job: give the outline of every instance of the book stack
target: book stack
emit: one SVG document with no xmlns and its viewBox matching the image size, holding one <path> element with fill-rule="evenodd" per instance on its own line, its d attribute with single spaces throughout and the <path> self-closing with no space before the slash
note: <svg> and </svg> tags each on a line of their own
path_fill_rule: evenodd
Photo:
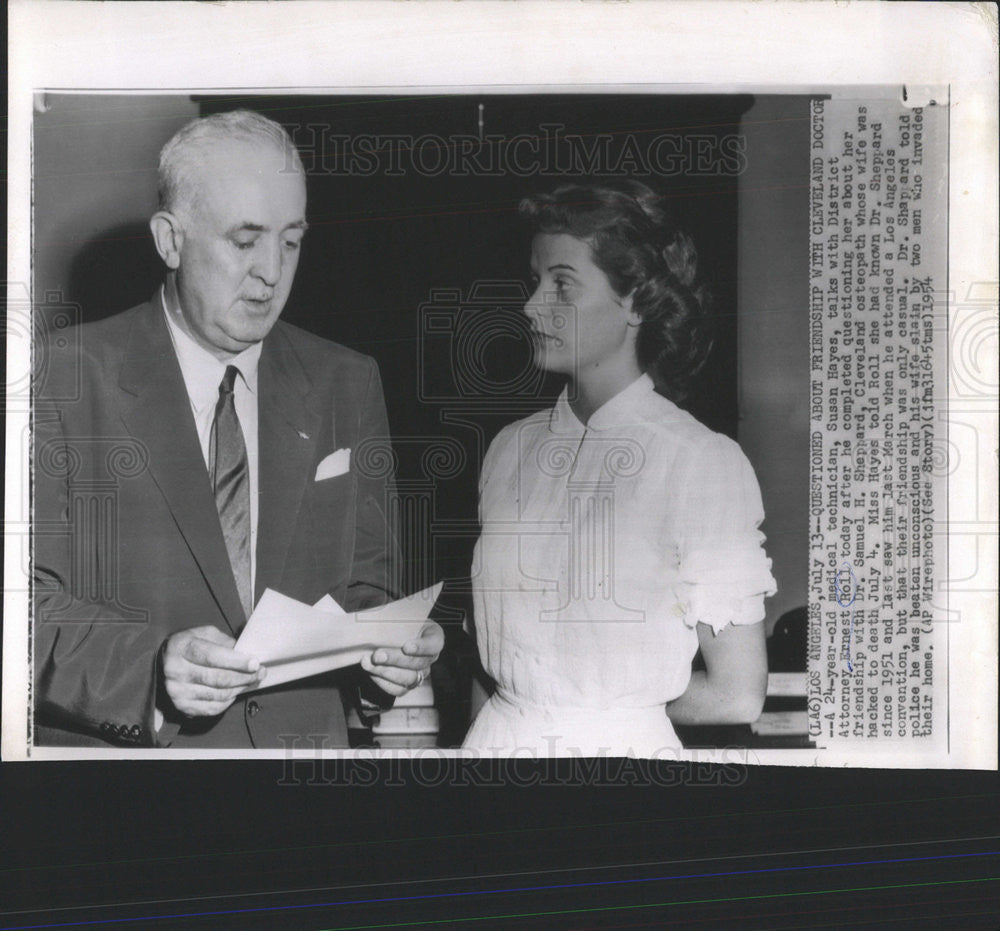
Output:
<svg viewBox="0 0 1000 931">
<path fill-rule="evenodd" d="M 397 698 L 392 708 L 381 712 L 371 728 L 374 746 L 384 749 L 407 749 L 435 747 L 440 726 L 438 710 L 434 707 L 435 699 L 432 681 L 428 678 L 419 686 Z"/>
<path fill-rule="evenodd" d="M 762 715 L 749 726 L 756 739 L 752 745 L 758 747 L 807 747 L 812 745 L 809 740 L 806 687 L 807 673 L 797 672 L 772 672 L 768 674 L 767 694 Z"/>
</svg>

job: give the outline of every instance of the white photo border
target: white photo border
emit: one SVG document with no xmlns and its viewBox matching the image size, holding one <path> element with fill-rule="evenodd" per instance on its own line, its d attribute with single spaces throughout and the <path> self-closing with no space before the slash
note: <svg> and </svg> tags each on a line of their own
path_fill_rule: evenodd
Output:
<svg viewBox="0 0 1000 931">
<path fill-rule="evenodd" d="M 435 93 L 558 91 L 689 93 L 824 93 L 905 84 L 913 95 L 922 87 L 948 85 L 950 93 L 949 290 L 960 298 L 983 285 L 996 301 L 997 209 L 997 112 L 996 23 L 979 4 L 736 2 L 645 2 L 625 4 L 566 2 L 307 2 L 239 4 L 34 2 L 15 0 L 9 5 L 10 65 L 8 139 L 8 286 L 31 281 L 31 128 L 34 93 L 48 90 L 129 93 Z M 949 570 L 951 606 L 983 623 L 954 625 L 952 655 L 962 657 L 962 688 L 950 691 L 952 751 L 940 767 L 995 769 L 997 765 L 996 462 L 991 460 L 977 489 L 949 487 L 949 514 L 966 494 L 978 494 L 984 521 L 960 531 L 972 535 L 980 559 L 973 584 L 962 585 L 953 557 Z M 30 413 L 8 403 L 4 605 L 3 760 L 23 759 L 25 749 L 10 722 L 24 721 L 28 713 L 29 610 L 18 529 L 24 522 L 27 466 L 19 439 Z M 891 760 L 873 750 L 869 757 L 842 756 L 833 751 L 754 751 L 758 762 L 788 765 L 927 767 L 926 754 L 893 752 Z M 32 749 L 32 759 L 179 758 L 178 751 Z M 8 339 L 8 383 L 26 370 L 26 340 Z M 285 757 L 284 751 L 221 752 L 183 753 L 184 758 Z M 984 412 L 983 429 L 994 431 L 982 448 L 996 450 L 996 399 Z M 326 751 L 333 758 L 352 756 L 347 751 Z"/>
</svg>

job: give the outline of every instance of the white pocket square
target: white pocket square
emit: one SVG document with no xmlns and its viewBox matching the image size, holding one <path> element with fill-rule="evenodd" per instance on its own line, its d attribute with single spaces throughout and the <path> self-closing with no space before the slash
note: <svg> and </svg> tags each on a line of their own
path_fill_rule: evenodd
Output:
<svg viewBox="0 0 1000 931">
<path fill-rule="evenodd" d="M 319 463 L 315 475 L 315 482 L 335 477 L 348 472 L 350 467 L 350 456 L 351 450 L 347 448 L 342 448 L 327 456 Z"/>
</svg>

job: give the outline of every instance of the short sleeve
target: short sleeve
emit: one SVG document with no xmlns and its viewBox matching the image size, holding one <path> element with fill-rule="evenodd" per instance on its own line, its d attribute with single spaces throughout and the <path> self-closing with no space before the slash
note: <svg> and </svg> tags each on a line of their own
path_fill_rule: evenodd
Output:
<svg viewBox="0 0 1000 931">
<path fill-rule="evenodd" d="M 698 622 L 708 624 L 716 634 L 729 624 L 753 624 L 764 618 L 764 598 L 775 594 L 776 586 L 763 545 L 765 537 L 758 529 L 764 517 L 759 487 L 751 465 L 737 444 L 723 435 L 713 434 L 694 449 L 681 473 L 678 491 L 679 598 L 685 610 L 684 620 L 692 629 Z"/>
</svg>

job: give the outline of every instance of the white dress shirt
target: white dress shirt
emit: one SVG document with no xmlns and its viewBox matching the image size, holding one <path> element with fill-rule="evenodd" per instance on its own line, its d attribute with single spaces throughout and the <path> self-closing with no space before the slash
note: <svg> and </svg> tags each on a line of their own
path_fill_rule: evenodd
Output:
<svg viewBox="0 0 1000 931">
<path fill-rule="evenodd" d="M 255 583 L 259 476 L 258 411 L 258 367 L 262 344 L 257 343 L 225 362 L 220 361 L 203 348 L 179 326 L 174 316 L 180 309 L 168 308 L 165 292 L 161 289 L 161 299 L 169 330 L 187 391 L 205 464 L 208 469 L 210 435 L 219 396 L 219 388 L 227 367 L 231 365 L 236 366 L 240 374 L 234 385 L 234 405 L 242 429 L 249 467 L 251 592 Z"/>
<path fill-rule="evenodd" d="M 194 341 L 179 325 L 174 315 L 180 313 L 179 308 L 168 307 L 165 289 L 161 287 L 161 302 L 174 349 L 176 353 L 189 399 L 203 457 L 208 470 L 210 436 L 221 383 L 228 365 L 235 365 L 241 374 L 234 384 L 234 404 L 243 435 L 248 461 L 250 501 L 250 536 L 251 592 L 255 583 L 259 474 L 258 413 L 258 367 L 262 346 L 258 342 L 226 362 L 221 362 Z M 154 710 L 154 729 L 158 732 L 163 724 L 163 711 L 157 706 Z"/>
</svg>

